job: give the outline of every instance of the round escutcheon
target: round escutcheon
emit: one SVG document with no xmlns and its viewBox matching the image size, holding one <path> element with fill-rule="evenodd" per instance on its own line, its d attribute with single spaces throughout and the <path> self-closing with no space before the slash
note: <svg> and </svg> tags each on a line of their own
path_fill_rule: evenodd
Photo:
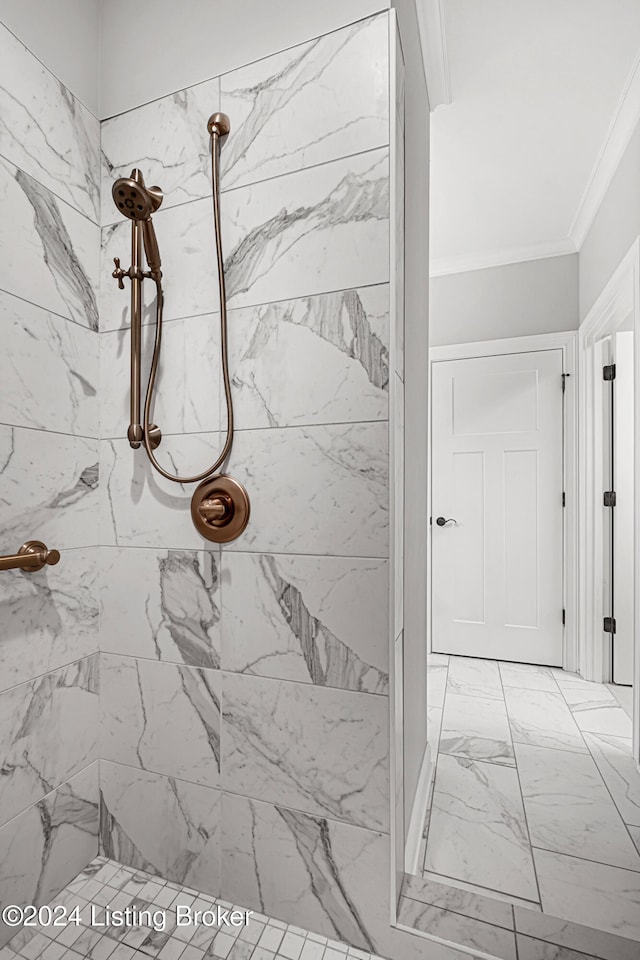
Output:
<svg viewBox="0 0 640 960">
<path fill-rule="evenodd" d="M 197 530 L 204 538 L 217 543 L 227 543 L 240 536 L 248 524 L 250 513 L 250 502 L 247 492 L 240 482 L 229 476 L 221 474 L 207 479 L 196 488 L 191 501 L 191 513 L 193 522 Z"/>
</svg>

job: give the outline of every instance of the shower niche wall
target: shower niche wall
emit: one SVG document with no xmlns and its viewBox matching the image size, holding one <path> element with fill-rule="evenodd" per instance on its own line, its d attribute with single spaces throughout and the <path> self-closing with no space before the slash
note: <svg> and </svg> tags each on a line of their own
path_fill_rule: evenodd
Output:
<svg viewBox="0 0 640 960">
<path fill-rule="evenodd" d="M 24 618 L 37 617 L 43 659 L 28 676 L 40 676 L 49 666 L 49 634 L 78 637 L 65 682 L 37 692 L 41 703 L 54 703 L 73 682 L 94 712 L 53 721 L 87 781 L 71 835 L 58 834 L 62 848 L 48 886 L 38 886 L 39 856 L 26 865 L 25 901 L 61 886 L 100 849 L 106 856 L 380 954 L 420 957 L 422 942 L 389 926 L 390 825 L 389 686 L 391 637 L 401 657 L 403 373 L 402 356 L 402 63 L 394 16 L 387 11 L 110 118 L 101 124 L 101 169 L 96 165 L 97 125 L 91 117 L 93 153 L 85 182 L 101 186 L 92 211 L 67 206 L 74 179 L 59 177 L 61 220 L 77 230 L 78 259 L 87 256 L 87 284 L 63 262 L 60 232 L 39 230 L 43 185 L 36 177 L 31 197 L 12 172 L 6 181 L 30 215 L 12 217 L 54 295 L 50 308 L 64 315 L 60 367 L 69 385 L 69 437 L 51 440 L 51 463 L 61 462 L 46 497 L 36 497 L 29 476 L 35 452 L 7 439 L 0 482 L 14 476 L 15 496 L 2 531 L 13 545 L 16 512 L 38 510 L 62 540 L 59 567 L 26 583 L 13 576 L 15 591 L 35 590 L 40 607 L 24 603 Z M 189 519 L 192 488 L 167 481 L 152 471 L 143 452 L 129 447 L 129 305 L 112 278 L 113 258 L 127 256 L 130 227 L 111 203 L 112 181 L 141 167 L 148 183 L 161 183 L 165 199 L 154 217 L 165 275 L 165 326 L 154 419 L 163 429 L 156 455 L 167 471 L 196 472 L 220 450 L 226 423 L 217 359 L 220 349 L 206 119 L 217 110 L 229 114 L 232 130 L 221 151 L 222 229 L 228 298 L 230 364 L 236 419 L 231 471 L 251 493 L 251 520 L 241 538 L 222 547 L 202 540 Z M 146 284 L 142 336 L 143 364 L 149 364 L 153 330 L 153 284 Z M 0 842 L 15 850 L 18 839 L 0 796 Z M 51 409 L 38 429 L 60 431 L 64 413 Z M 0 864 L 0 898 L 4 902 L 14 883 Z M 88 291 L 99 286 L 99 334 Z M 97 582 L 88 576 L 87 550 L 97 562 Z M 20 301 L 18 325 L 37 308 Z M 99 479 L 97 484 L 95 428 L 99 404 Z M 36 400 L 21 399 L 13 408 L 39 411 Z M 60 764 L 59 782 L 70 783 L 69 765 Z M 39 327 L 38 342 L 48 357 L 49 341 Z M 100 603 L 99 659 L 95 614 Z M 100 392 L 95 373 L 99 342 Z"/>
</svg>

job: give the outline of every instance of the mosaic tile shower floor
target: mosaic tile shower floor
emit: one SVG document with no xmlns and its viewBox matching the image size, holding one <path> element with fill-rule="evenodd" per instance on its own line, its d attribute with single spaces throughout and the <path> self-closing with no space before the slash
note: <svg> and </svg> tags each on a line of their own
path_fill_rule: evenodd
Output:
<svg viewBox="0 0 640 960">
<path fill-rule="evenodd" d="M 64 926 L 24 928 L 0 951 L 0 960 L 79 960 L 143 960 L 150 957 L 159 960 L 383 960 L 370 954 L 252 911 L 246 924 L 235 926 L 176 925 L 177 906 L 190 907 L 192 911 L 210 911 L 216 904 L 224 910 L 244 911 L 244 908 L 128 867 L 99 856 L 63 890 L 51 905 L 64 905 L 70 912 L 77 904 L 81 922 Z M 104 922 L 106 912 L 125 911 L 136 911 L 136 920 L 142 910 L 149 911 L 151 923 L 101 927 L 91 925 L 92 913 L 98 923 Z M 162 915 L 166 915 L 166 929 L 153 929 L 154 911 L 161 911 L 155 926 L 162 927 Z"/>
</svg>

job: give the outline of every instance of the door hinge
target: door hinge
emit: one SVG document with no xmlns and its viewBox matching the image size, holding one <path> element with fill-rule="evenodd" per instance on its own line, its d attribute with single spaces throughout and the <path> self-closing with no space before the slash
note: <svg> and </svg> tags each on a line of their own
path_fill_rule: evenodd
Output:
<svg viewBox="0 0 640 960">
<path fill-rule="evenodd" d="M 603 380 L 607 381 L 611 381 L 615 379 L 616 375 L 616 366 L 614 362 L 613 364 L 605 365 L 603 368 Z"/>
<path fill-rule="evenodd" d="M 615 618 L 611 617 L 605 617 L 604 620 L 603 629 L 605 633 L 614 634 L 616 633 L 616 622 Z"/>
<path fill-rule="evenodd" d="M 566 507 L 566 493 L 567 492 L 563 491 L 562 496 L 562 506 L 565 507 Z"/>
<path fill-rule="evenodd" d="M 566 623 L 566 611 L 563 607 L 562 614 L 562 624 L 565 625 Z"/>
<path fill-rule="evenodd" d="M 605 491 L 603 497 L 604 507 L 616 507 L 616 491 Z"/>
<path fill-rule="evenodd" d="M 565 393 L 566 389 L 566 378 L 570 376 L 570 374 L 568 373 L 563 373 L 561 374 L 562 382 L 562 392 Z"/>
</svg>

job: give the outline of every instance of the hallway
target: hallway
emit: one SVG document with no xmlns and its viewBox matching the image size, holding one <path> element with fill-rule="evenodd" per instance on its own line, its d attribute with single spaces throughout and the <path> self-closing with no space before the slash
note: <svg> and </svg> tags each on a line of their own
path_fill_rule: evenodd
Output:
<svg viewBox="0 0 640 960">
<path fill-rule="evenodd" d="M 640 776 L 631 757 L 631 719 L 611 689 L 557 669 L 435 654 L 429 657 L 429 735 L 437 762 L 430 817 L 425 827 L 423 877 L 614 933 L 640 941 Z M 615 691 L 625 703 L 627 691 Z"/>
</svg>

